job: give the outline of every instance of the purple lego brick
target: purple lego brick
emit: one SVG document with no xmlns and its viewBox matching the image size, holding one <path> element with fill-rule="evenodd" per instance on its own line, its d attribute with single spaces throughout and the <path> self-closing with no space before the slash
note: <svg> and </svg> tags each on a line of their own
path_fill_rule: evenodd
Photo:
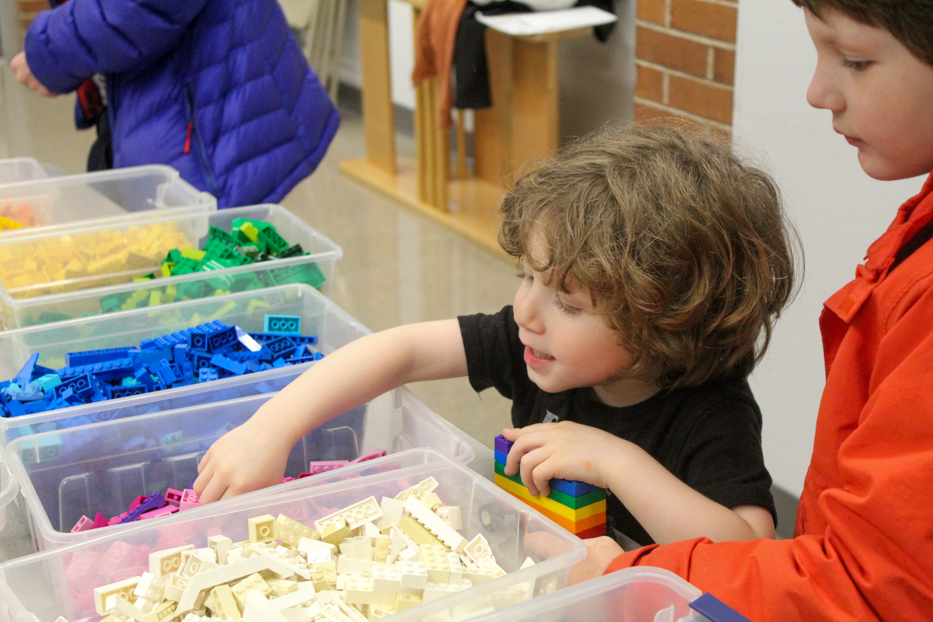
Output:
<svg viewBox="0 0 933 622">
<path fill-rule="evenodd" d="M 495 436 L 495 443 L 494 447 L 495 451 L 503 453 L 508 454 L 511 448 L 514 443 L 508 440 L 502 435 Z"/>
</svg>

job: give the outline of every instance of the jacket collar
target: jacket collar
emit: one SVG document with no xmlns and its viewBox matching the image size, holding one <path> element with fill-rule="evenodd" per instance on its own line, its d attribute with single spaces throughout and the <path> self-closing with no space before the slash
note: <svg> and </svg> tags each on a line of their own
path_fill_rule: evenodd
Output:
<svg viewBox="0 0 933 622">
<path fill-rule="evenodd" d="M 877 286 L 885 279 L 899 249 L 915 235 L 919 230 L 933 219 L 933 172 L 926 180 L 920 193 L 910 199 L 900 207 L 894 220 L 885 233 L 869 247 L 864 262 L 857 267 L 855 279 L 826 301 L 825 307 L 848 324 Z"/>
</svg>

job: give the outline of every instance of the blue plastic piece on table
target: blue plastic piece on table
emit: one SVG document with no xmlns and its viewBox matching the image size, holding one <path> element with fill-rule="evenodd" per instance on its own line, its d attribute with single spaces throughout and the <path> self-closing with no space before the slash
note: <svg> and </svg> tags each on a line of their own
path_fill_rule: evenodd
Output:
<svg viewBox="0 0 933 622">
<path fill-rule="evenodd" d="M 118 359 L 126 359 L 131 352 L 138 351 L 138 348 L 129 346 L 125 347 L 65 353 L 65 364 L 69 367 L 77 367 L 107 361 Z"/>
<path fill-rule="evenodd" d="M 300 334 L 301 321 L 301 317 L 297 316 L 277 315 L 264 315 L 264 332 L 271 334 Z"/>
<path fill-rule="evenodd" d="M 750 622 L 750 620 L 727 605 L 709 593 L 705 593 L 689 604 L 691 608 L 707 618 L 712 622 Z"/>
</svg>

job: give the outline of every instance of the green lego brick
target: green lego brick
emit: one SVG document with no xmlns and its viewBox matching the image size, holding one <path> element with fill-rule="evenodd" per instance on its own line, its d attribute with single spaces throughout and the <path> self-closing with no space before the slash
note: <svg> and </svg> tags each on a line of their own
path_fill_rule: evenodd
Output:
<svg viewBox="0 0 933 622">
<path fill-rule="evenodd" d="M 307 254 L 303 249 L 300 244 L 295 244 L 282 251 L 278 253 L 278 257 L 283 259 L 286 258 L 300 256 Z"/>
<path fill-rule="evenodd" d="M 317 288 L 321 287 L 324 283 L 326 279 L 323 273 L 315 263 L 307 265 L 299 265 L 282 268 L 271 271 L 271 276 L 276 285 L 281 285 L 297 283 L 305 283 Z"/>
<path fill-rule="evenodd" d="M 573 497 L 557 490 L 552 489 L 548 497 L 553 500 L 572 509 L 579 509 L 606 499 L 606 492 L 602 489 L 596 490 L 579 497 Z M 504 467 L 501 463 L 495 462 L 495 472 L 500 475 L 518 484 L 524 486 L 519 475 L 510 476 L 505 474 Z"/>
<path fill-rule="evenodd" d="M 44 312 L 39 315 L 36 321 L 37 324 L 43 324 L 48 323 L 68 320 L 72 319 L 71 314 L 50 312 Z"/>
<path fill-rule="evenodd" d="M 235 238 L 229 233 L 215 226 L 211 225 L 209 228 L 207 239 L 209 244 L 212 241 L 217 241 L 230 246 L 235 246 L 237 242 Z"/>
<path fill-rule="evenodd" d="M 270 252 L 276 255 L 289 247 L 289 243 L 276 232 L 274 228 L 271 227 L 265 230 L 259 229 L 259 237 L 260 241 L 265 242 Z"/>
</svg>

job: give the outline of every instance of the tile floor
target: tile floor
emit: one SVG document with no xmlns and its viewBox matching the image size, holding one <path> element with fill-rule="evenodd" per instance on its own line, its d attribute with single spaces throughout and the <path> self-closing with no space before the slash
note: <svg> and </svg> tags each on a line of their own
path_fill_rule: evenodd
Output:
<svg viewBox="0 0 933 622">
<path fill-rule="evenodd" d="M 517 282 L 514 264 L 344 176 L 336 167 L 341 159 L 364 155 L 361 119 L 347 113 L 333 145 L 319 169 L 290 193 L 282 204 L 342 246 L 345 256 L 338 263 L 330 296 L 343 308 L 374 331 L 402 324 L 448 318 L 475 312 L 493 312 L 511 302 Z M 93 138 L 93 131 L 77 132 L 73 124 L 73 95 L 46 100 L 16 85 L 5 61 L 0 68 L 0 158 L 30 156 L 70 174 L 84 172 L 87 153 Z M 411 387 L 431 408 L 490 447 L 494 438 L 509 421 L 509 402 L 492 390 L 477 396 L 465 379 L 418 383 Z M 400 149 L 411 149 L 410 140 L 401 139 Z"/>
</svg>

